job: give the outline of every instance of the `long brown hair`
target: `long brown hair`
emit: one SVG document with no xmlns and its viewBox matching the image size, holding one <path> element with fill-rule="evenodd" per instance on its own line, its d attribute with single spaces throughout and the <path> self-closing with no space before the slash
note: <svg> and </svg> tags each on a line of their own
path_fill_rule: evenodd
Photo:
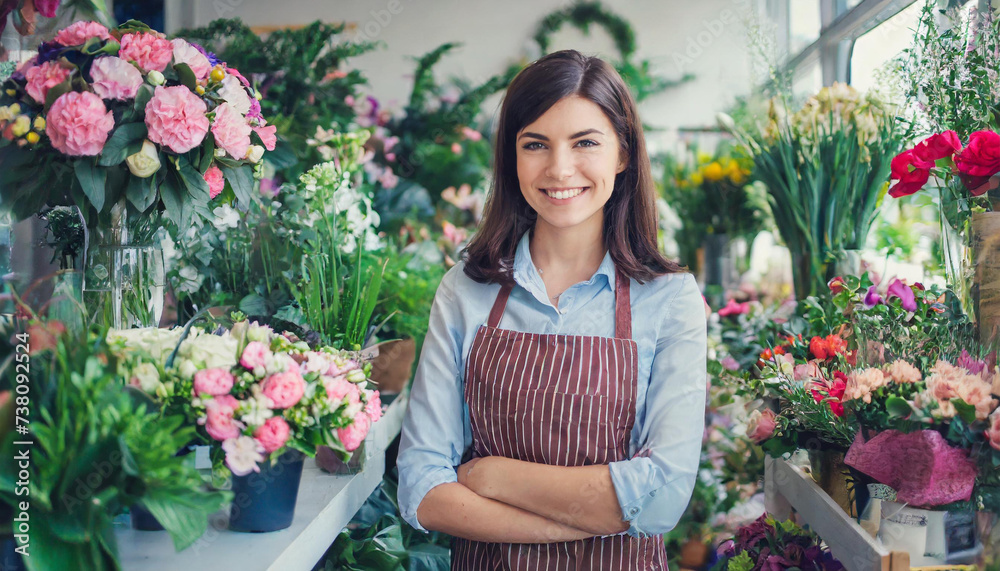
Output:
<svg viewBox="0 0 1000 571">
<path fill-rule="evenodd" d="M 657 221 L 654 186 L 642 128 L 631 93 L 615 69 L 600 58 L 585 56 L 574 50 L 563 50 L 548 55 L 527 66 L 512 81 L 503 100 L 495 143 L 492 187 L 479 229 L 465 250 L 465 273 L 475 281 L 483 283 L 508 283 L 512 280 L 513 262 L 517 244 L 523 233 L 534 225 L 537 215 L 522 195 L 517 174 L 515 139 L 519 131 L 539 118 L 554 104 L 566 97 L 575 95 L 590 100 L 601 108 L 614 127 L 620 144 L 620 154 L 628 158 L 627 168 L 616 176 L 613 192 L 604 207 L 604 241 L 617 268 L 626 275 L 642 283 L 663 274 L 684 271 L 682 267 L 664 257 L 657 248 Z"/>
</svg>

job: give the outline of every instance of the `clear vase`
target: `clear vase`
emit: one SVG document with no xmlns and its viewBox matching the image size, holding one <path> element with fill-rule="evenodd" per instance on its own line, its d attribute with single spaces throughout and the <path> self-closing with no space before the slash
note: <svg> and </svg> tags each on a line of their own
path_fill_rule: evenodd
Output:
<svg viewBox="0 0 1000 571">
<path fill-rule="evenodd" d="M 134 229 L 129 225 L 127 205 L 123 199 L 111 208 L 110 223 L 88 230 L 88 242 L 83 285 L 84 301 L 92 322 L 98 322 L 117 329 L 158 326 L 163 311 L 164 299 L 165 269 L 162 249 L 150 238 L 136 241 Z"/>
</svg>

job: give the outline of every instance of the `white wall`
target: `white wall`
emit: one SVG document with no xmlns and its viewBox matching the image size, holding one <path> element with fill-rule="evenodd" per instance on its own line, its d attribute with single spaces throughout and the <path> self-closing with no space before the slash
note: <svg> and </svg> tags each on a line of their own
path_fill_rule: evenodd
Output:
<svg viewBox="0 0 1000 571">
<path fill-rule="evenodd" d="M 530 39 L 540 18 L 569 3 L 565 0 L 333 0 L 179 0 L 172 10 L 179 25 L 203 25 L 218 17 L 238 17 L 252 26 L 279 26 L 303 24 L 319 19 L 328 22 L 345 21 L 356 25 L 356 32 L 386 43 L 385 48 L 352 60 L 352 65 L 363 70 L 371 82 L 372 94 L 390 106 L 401 107 L 412 86 L 413 57 L 422 55 L 448 40 L 465 44 L 443 60 L 437 68 L 439 80 L 454 75 L 481 81 L 520 58 L 535 57 Z M 656 72 L 668 77 L 680 77 L 685 71 L 696 74 L 696 80 L 647 99 L 640 108 L 645 123 L 667 129 L 665 133 L 649 134 L 650 142 L 669 141 L 679 126 L 713 126 L 715 114 L 733 101 L 734 96 L 750 91 L 749 60 L 745 37 L 745 15 L 753 0 L 605 0 L 604 5 L 630 21 L 636 33 L 639 59 L 650 59 Z M 572 48 L 609 57 L 615 56 L 609 35 L 597 27 L 588 38 L 575 29 L 565 28 L 557 34 L 552 49 Z M 486 111 L 494 114 L 499 99 L 490 101 Z"/>
</svg>

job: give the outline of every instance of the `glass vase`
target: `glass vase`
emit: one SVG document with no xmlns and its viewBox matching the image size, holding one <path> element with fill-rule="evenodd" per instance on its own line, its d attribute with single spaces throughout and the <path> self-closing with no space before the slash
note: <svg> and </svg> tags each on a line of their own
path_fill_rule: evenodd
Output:
<svg viewBox="0 0 1000 571">
<path fill-rule="evenodd" d="M 162 249 L 153 240 L 149 232 L 135 232 L 135 228 L 145 220 L 137 219 L 130 225 L 128 208 L 123 199 L 111 207 L 109 222 L 88 230 L 88 242 L 83 285 L 84 299 L 91 321 L 105 324 L 116 329 L 158 326 L 163 311 L 164 299 L 165 269 Z"/>
</svg>

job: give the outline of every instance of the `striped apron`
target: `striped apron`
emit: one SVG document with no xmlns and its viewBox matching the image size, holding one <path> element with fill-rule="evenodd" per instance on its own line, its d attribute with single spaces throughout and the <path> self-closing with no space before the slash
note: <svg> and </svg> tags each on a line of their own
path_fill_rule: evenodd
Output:
<svg viewBox="0 0 1000 571">
<path fill-rule="evenodd" d="M 630 437 L 636 414 L 638 357 L 637 344 L 631 337 L 630 279 L 618 272 L 616 282 L 616 338 L 551 334 L 532 334 L 498 328 L 513 285 L 504 285 L 498 294 L 486 325 L 479 327 L 467 360 L 464 392 L 469 408 L 473 440 L 471 457 L 502 456 L 530 462 L 564 466 L 600 465 L 629 458 Z M 662 536 L 639 538 L 621 534 L 567 542 L 532 544 L 488 543 L 455 538 L 452 545 L 452 569 L 461 571 L 500 570 L 667 570 L 667 560 Z"/>
</svg>

